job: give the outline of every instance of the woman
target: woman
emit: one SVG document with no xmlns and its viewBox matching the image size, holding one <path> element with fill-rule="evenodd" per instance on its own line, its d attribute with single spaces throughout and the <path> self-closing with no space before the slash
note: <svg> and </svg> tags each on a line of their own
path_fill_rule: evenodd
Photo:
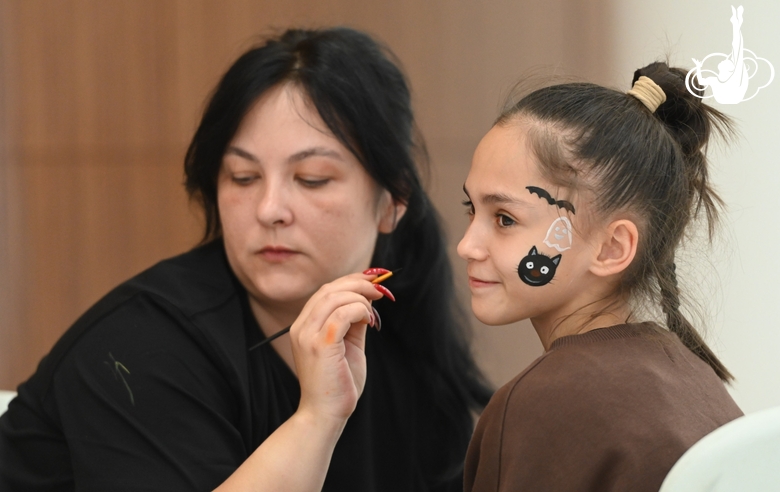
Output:
<svg viewBox="0 0 780 492">
<path fill-rule="evenodd" d="M 19 388 L 19 395 L 0 422 L 0 484 L 11 490 L 212 490 L 344 490 L 367 491 L 460 490 L 463 456 L 472 430 L 470 411 L 479 410 L 490 397 L 464 341 L 465 324 L 454 302 L 451 271 L 438 218 L 420 184 L 415 164 L 414 126 L 407 84 L 387 51 L 363 33 L 343 28 L 318 31 L 290 30 L 241 56 L 219 82 L 188 150 L 185 165 L 187 190 L 203 207 L 207 223 L 203 246 L 157 265 L 115 289 L 77 321 L 42 362 L 36 374 Z M 378 289 L 369 282 L 380 270 L 365 270 L 374 265 L 404 270 Z M 289 325 L 291 334 L 257 345 Z M 365 331 L 367 322 L 382 329 Z M 378 299 L 395 295 L 396 303 Z"/>
<path fill-rule="evenodd" d="M 531 490 L 570 491 L 657 491 L 674 462 L 692 445 L 715 428 L 743 415 L 722 384 L 732 377 L 680 309 L 680 296 L 674 262 L 677 246 L 701 211 L 712 229 L 719 201 L 708 180 L 708 164 L 704 151 L 713 129 L 729 128 L 729 120 L 685 90 L 685 71 L 655 63 L 635 72 L 633 90 L 625 93 L 586 83 L 554 85 L 529 94 L 505 112 L 478 145 L 465 186 L 471 222 L 457 250 L 467 262 L 474 314 L 490 326 L 530 319 L 546 352 L 494 395 L 479 421 L 466 458 L 465 488 L 466 492 Z M 665 327 L 642 316 L 649 312 L 664 312 Z"/>
</svg>

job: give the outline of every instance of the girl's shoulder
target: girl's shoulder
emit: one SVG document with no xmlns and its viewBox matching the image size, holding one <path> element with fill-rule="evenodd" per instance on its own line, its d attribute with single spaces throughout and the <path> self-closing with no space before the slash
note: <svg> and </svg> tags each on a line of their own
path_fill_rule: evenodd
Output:
<svg viewBox="0 0 780 492">
<path fill-rule="evenodd" d="M 550 350 L 535 360 L 523 371 L 497 391 L 483 414 L 506 421 L 508 414 L 530 419 L 543 418 L 551 412 L 561 416 L 565 413 L 580 415 L 592 413 L 608 416 L 610 412 L 596 411 L 631 398 L 638 402 L 674 392 L 685 392 L 679 383 L 667 384 L 673 380 L 693 381 L 691 391 L 703 387 L 723 387 L 711 369 L 683 345 L 675 335 L 652 323 L 640 323 L 599 329 L 579 335 L 563 337 L 555 341 Z"/>
<path fill-rule="evenodd" d="M 614 490 L 634 490 L 645 479 L 647 490 L 656 490 L 672 463 L 684 450 L 716 427 L 742 414 L 713 370 L 683 346 L 676 336 L 655 326 L 625 326 L 585 333 L 555 344 L 524 371 L 497 391 L 479 421 L 467 458 L 467 484 L 475 484 L 473 490 L 497 490 L 497 484 L 521 484 L 528 490 L 569 490 L 572 484 L 579 484 L 581 490 L 603 490 L 597 470 L 611 469 L 618 481 L 632 477 L 646 477 L 618 487 Z M 566 473 L 552 474 L 543 472 L 552 461 L 567 469 Z M 555 482 L 557 476 L 572 478 L 568 485 Z M 592 489 L 582 484 L 593 483 Z"/>
</svg>

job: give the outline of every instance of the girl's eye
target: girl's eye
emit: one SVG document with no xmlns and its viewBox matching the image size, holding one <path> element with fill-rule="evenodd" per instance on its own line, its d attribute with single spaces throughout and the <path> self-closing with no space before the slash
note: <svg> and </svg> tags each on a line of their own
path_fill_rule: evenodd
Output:
<svg viewBox="0 0 780 492">
<path fill-rule="evenodd" d="M 534 263 L 532 262 L 527 262 L 525 265 L 528 270 L 533 270 L 534 266 Z"/>
<path fill-rule="evenodd" d="M 468 207 L 467 211 L 467 215 L 472 216 L 473 216 L 475 212 L 473 204 L 470 200 L 465 200 L 461 203 L 465 206 Z"/>
<path fill-rule="evenodd" d="M 498 219 L 500 227 L 508 227 L 513 225 L 516 223 L 513 219 L 506 215 L 502 214 L 497 214 Z"/>
<path fill-rule="evenodd" d="M 549 268 L 547 266 L 543 266 L 540 270 L 541 273 L 543 274 L 547 274 L 549 272 Z"/>
<path fill-rule="evenodd" d="M 329 182 L 331 178 L 315 179 L 307 179 L 299 178 L 299 182 L 304 186 L 310 188 L 315 188 L 323 186 Z"/>
</svg>

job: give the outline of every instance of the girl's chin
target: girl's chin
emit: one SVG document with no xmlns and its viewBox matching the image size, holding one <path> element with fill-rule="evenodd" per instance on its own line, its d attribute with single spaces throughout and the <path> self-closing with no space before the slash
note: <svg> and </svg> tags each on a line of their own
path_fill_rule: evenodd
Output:
<svg viewBox="0 0 780 492">
<path fill-rule="evenodd" d="M 500 326 L 513 323 L 522 319 L 513 317 L 500 308 L 483 305 L 481 305 L 472 299 L 472 309 L 475 316 L 481 323 L 490 326 Z"/>
</svg>

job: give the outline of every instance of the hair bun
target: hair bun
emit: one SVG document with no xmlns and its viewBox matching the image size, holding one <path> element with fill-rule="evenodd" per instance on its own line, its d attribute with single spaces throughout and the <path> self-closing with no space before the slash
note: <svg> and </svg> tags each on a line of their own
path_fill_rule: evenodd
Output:
<svg viewBox="0 0 780 492">
<path fill-rule="evenodd" d="M 710 133 L 710 122 L 707 109 L 700 99 L 689 93 L 685 85 L 685 78 L 687 71 L 679 68 L 671 68 L 664 62 L 655 62 L 643 68 L 635 71 L 632 84 L 642 76 L 648 77 L 662 89 L 666 96 L 666 101 L 660 104 L 655 114 L 668 128 L 679 143 L 684 154 L 689 155 L 700 151 L 706 143 Z"/>
</svg>

